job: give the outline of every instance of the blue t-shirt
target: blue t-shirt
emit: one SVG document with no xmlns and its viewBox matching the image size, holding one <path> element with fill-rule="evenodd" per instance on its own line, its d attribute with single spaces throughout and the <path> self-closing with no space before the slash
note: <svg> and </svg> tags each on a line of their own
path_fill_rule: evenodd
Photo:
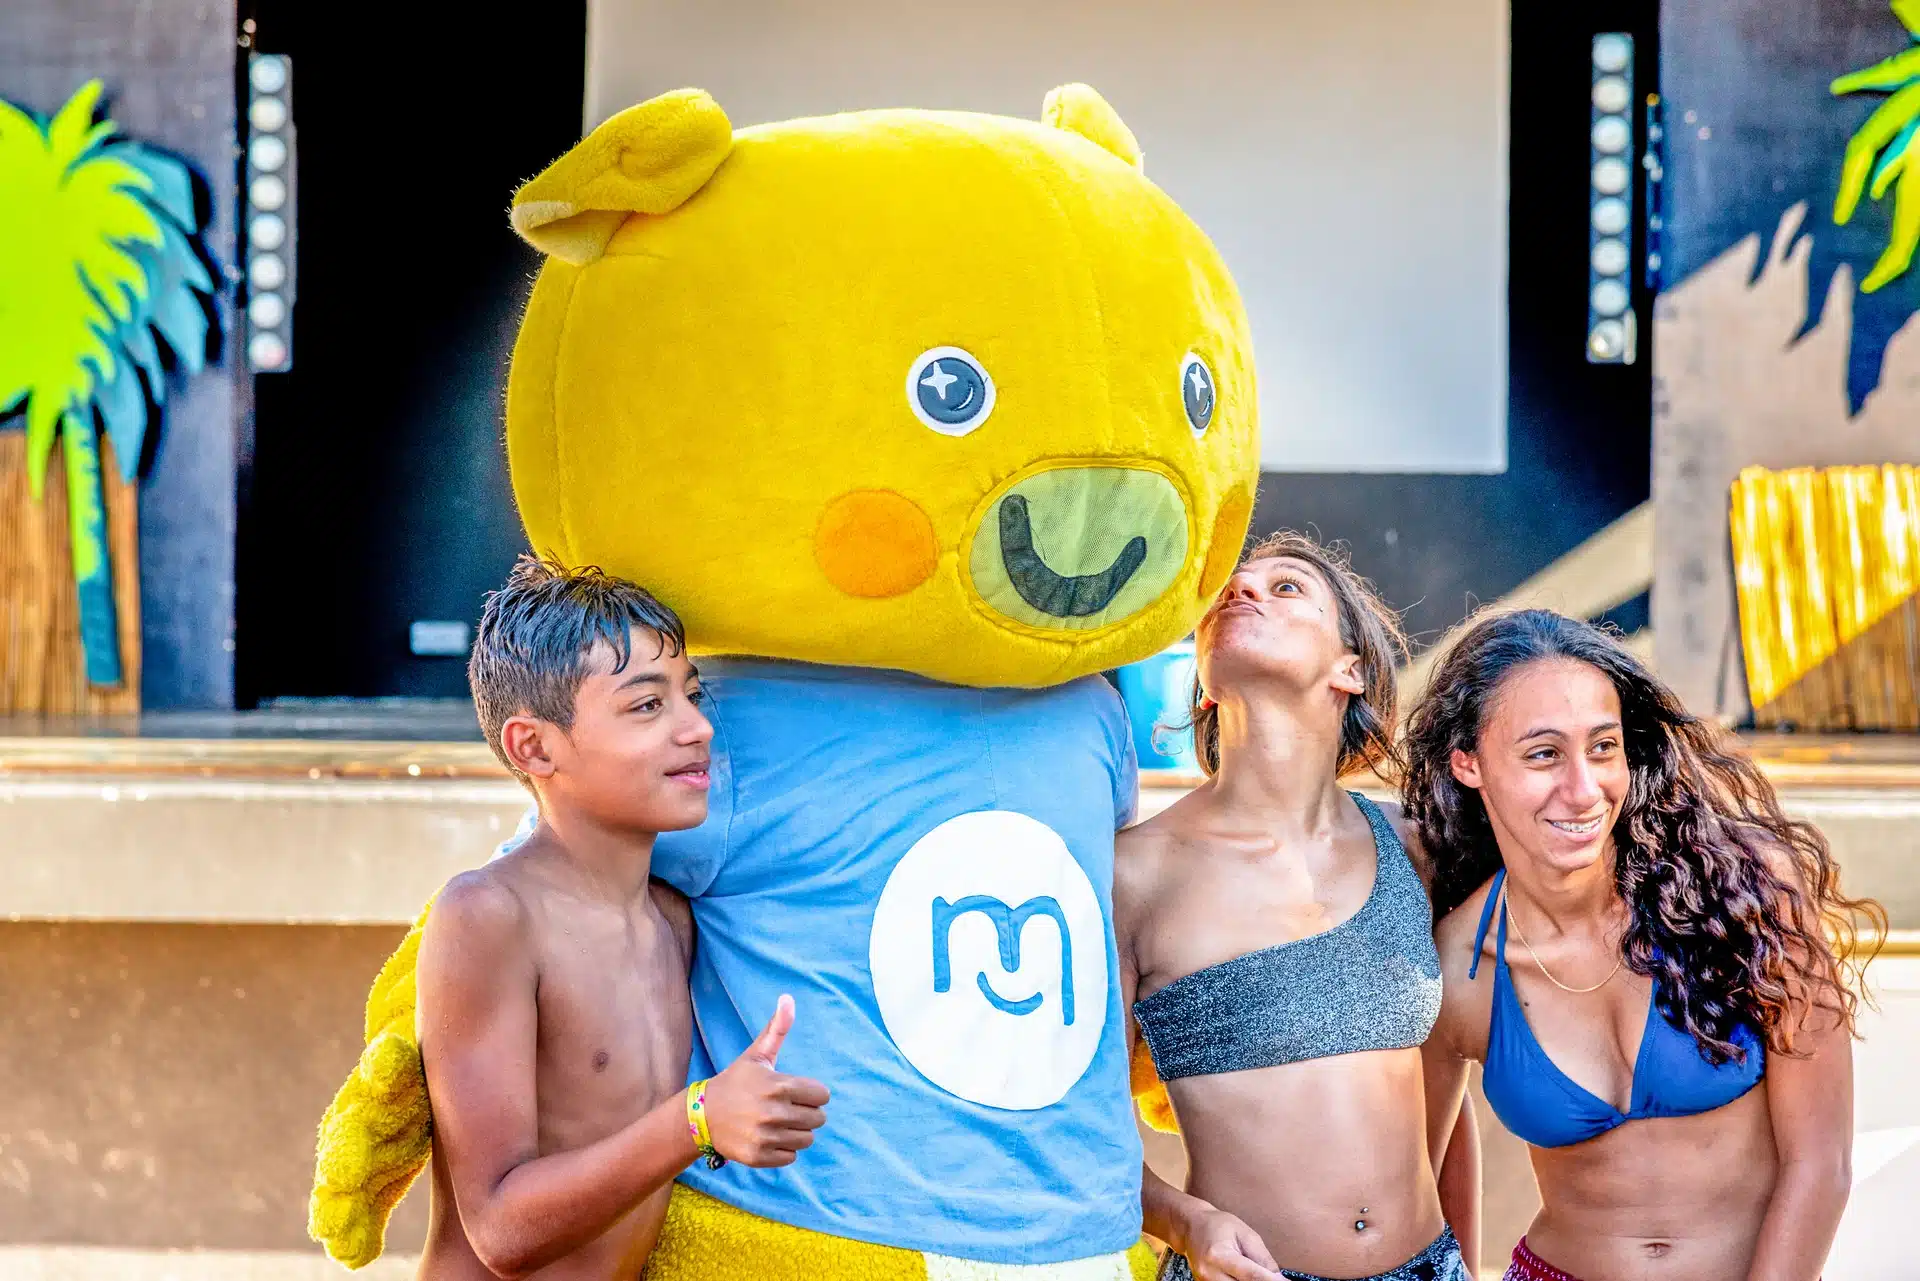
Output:
<svg viewBox="0 0 1920 1281">
<path fill-rule="evenodd" d="M 781 1070 L 822 1080 L 833 1092 L 826 1126 L 791 1168 L 695 1167 L 682 1179 L 725 1202 L 776 1221 L 859 1240 L 996 1263 L 1052 1263 L 1120 1251 L 1139 1239 L 1141 1147 L 1131 1112 L 1111 906 L 1114 831 L 1132 819 L 1137 778 L 1129 725 L 1116 693 L 1097 676 L 1042 691 L 970 689 L 899 674 L 735 658 L 701 663 L 715 729 L 710 817 L 698 830 L 660 836 L 652 870 L 691 898 L 697 933 L 691 985 L 696 1024 L 692 1076 L 707 1077 L 739 1056 L 766 1025 L 782 992 L 795 996 L 797 1020 L 778 1061 Z"/>
</svg>

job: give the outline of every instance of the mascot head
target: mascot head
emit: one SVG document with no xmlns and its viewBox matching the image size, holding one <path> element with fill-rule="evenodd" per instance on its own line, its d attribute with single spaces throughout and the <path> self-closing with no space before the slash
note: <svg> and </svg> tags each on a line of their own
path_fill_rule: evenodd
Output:
<svg viewBox="0 0 1920 1281">
<path fill-rule="evenodd" d="M 1067 85 L 1047 97 L 1042 121 L 912 110 L 862 112 L 733 130 L 718 104 L 699 90 L 673 92 L 617 114 L 516 194 L 512 225 L 546 257 L 515 348 L 506 413 L 516 500 L 536 551 L 644 582 L 683 615 L 697 650 L 907 670 L 965 685 L 1043 686 L 1140 659 L 1184 635 L 1228 576 L 1246 533 L 1257 473 L 1254 369 L 1245 312 L 1220 256 L 1191 220 L 1143 175 L 1135 137 L 1092 89 Z"/>
</svg>

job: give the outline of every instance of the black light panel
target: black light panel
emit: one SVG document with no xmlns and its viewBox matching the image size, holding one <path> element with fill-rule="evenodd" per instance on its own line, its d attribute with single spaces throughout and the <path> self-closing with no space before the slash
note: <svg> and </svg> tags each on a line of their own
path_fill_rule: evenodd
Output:
<svg viewBox="0 0 1920 1281">
<path fill-rule="evenodd" d="M 249 366 L 257 373 L 282 373 L 292 368 L 292 313 L 295 257 L 294 134 L 291 112 L 291 64 L 285 55 L 255 53 L 248 57 L 248 141 L 245 163 L 244 215 L 247 288 L 246 351 Z"/>
<path fill-rule="evenodd" d="M 1633 364 L 1636 358 L 1637 339 L 1632 300 L 1630 265 L 1634 215 L 1632 174 L 1634 42 L 1630 33 L 1609 32 L 1593 37 L 1591 66 L 1589 268 L 1587 359 L 1594 364 Z"/>
</svg>

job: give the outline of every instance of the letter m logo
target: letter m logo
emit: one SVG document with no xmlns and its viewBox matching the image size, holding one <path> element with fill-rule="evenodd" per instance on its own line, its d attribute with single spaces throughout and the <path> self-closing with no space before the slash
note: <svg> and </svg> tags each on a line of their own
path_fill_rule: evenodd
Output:
<svg viewBox="0 0 1920 1281">
<path fill-rule="evenodd" d="M 1015 908 L 989 895 L 972 895 L 953 903 L 940 896 L 932 900 L 933 988 L 939 994 L 951 990 L 950 933 L 955 922 L 969 913 L 981 913 L 993 923 L 996 932 L 1000 963 L 1009 975 L 1020 970 L 1022 929 L 1033 916 L 1043 916 L 1053 921 L 1059 930 L 1061 979 L 1060 1000 L 1063 1024 L 1070 1027 L 1075 1020 L 1071 937 L 1066 917 L 1057 900 L 1051 896 L 1034 897 Z M 1008 1000 L 993 990 L 984 971 L 977 974 L 977 985 L 993 1008 L 1015 1015 L 1031 1014 L 1043 1004 L 1043 995 L 1037 992 L 1021 1000 Z"/>
</svg>

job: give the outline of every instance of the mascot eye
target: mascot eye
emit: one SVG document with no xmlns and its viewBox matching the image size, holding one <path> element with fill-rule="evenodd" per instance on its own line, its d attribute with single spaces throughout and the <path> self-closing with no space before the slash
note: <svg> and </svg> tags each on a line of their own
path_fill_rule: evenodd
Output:
<svg viewBox="0 0 1920 1281">
<path fill-rule="evenodd" d="M 1190 352 L 1183 357 L 1180 368 L 1182 399 L 1187 419 L 1196 437 L 1203 435 L 1210 424 L 1215 408 L 1215 386 L 1212 372 L 1204 360 L 1196 354 Z"/>
<path fill-rule="evenodd" d="M 983 365 L 966 351 L 956 347 L 938 347 L 921 354 L 910 368 L 906 388 L 909 405 L 922 423 L 936 432 L 955 437 L 967 435 L 985 422 L 995 404 L 995 388 Z"/>
</svg>

